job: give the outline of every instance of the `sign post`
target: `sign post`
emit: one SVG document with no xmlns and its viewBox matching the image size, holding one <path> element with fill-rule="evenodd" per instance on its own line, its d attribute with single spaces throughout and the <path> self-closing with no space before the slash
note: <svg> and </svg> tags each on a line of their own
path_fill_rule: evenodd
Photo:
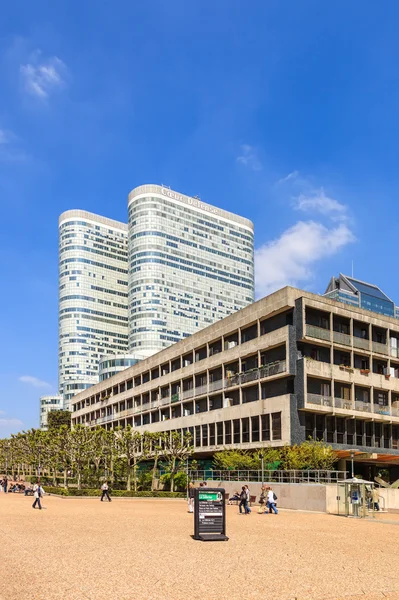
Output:
<svg viewBox="0 0 399 600">
<path fill-rule="evenodd" d="M 204 541 L 226 541 L 229 539 L 226 535 L 226 520 L 224 494 L 224 489 L 218 488 L 194 488 L 194 539 Z"/>
</svg>

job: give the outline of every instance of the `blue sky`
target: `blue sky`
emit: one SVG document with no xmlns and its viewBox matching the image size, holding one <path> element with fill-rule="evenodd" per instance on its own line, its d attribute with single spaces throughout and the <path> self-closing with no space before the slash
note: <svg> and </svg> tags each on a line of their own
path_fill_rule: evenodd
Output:
<svg viewBox="0 0 399 600">
<path fill-rule="evenodd" d="M 229 0 L 118 2 L 15 2 L 3 5 L 0 23 L 0 276 L 4 283 L 0 299 L 2 342 L 0 349 L 0 435 L 38 425 L 38 396 L 57 390 L 57 217 L 65 209 L 81 208 L 125 221 L 127 193 L 141 183 L 161 183 L 252 219 L 256 230 L 258 296 L 289 283 L 321 293 L 332 274 L 350 272 L 353 259 L 355 276 L 377 283 L 399 304 L 399 282 L 396 276 L 397 230 L 399 96 L 397 23 L 399 16 L 398 2 L 290 1 L 282 3 L 266 0 L 239 1 Z"/>
</svg>

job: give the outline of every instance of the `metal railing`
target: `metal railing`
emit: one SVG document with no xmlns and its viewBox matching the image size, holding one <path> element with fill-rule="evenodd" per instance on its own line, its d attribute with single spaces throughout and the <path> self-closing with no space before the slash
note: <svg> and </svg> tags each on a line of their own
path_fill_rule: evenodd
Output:
<svg viewBox="0 0 399 600">
<path fill-rule="evenodd" d="M 331 339 L 331 331 L 328 329 L 308 324 L 306 324 L 306 334 L 307 336 L 330 341 Z"/>
<path fill-rule="evenodd" d="M 194 481 L 221 481 L 256 482 L 299 483 L 315 483 L 319 484 L 336 483 L 346 479 L 347 475 L 346 471 L 311 470 L 307 471 L 291 470 L 264 470 L 263 475 L 261 470 L 210 470 L 197 470 L 189 471 L 190 478 Z"/>
</svg>

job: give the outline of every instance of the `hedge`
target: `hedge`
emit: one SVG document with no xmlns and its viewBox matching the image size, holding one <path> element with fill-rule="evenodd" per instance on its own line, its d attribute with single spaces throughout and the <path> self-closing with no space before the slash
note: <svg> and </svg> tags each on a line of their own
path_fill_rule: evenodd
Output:
<svg viewBox="0 0 399 600">
<path fill-rule="evenodd" d="M 114 490 L 110 490 L 110 495 L 114 497 L 145 497 L 152 498 L 150 497 L 169 498 L 186 498 L 186 492 L 150 491 L 140 491 Z M 46 493 L 51 494 L 55 494 L 63 496 L 73 496 L 77 497 L 94 496 L 100 496 L 102 492 L 98 489 L 83 489 L 79 490 L 75 488 L 68 489 L 62 488 L 58 488 L 47 486 L 43 486 Z"/>
</svg>

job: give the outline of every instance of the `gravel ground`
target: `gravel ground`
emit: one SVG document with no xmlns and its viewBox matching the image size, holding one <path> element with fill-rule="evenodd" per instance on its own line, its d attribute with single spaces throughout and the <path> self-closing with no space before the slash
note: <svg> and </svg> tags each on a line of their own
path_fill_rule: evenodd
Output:
<svg viewBox="0 0 399 600">
<path fill-rule="evenodd" d="M 0 494 L 0 529 L 2 540 L 0 547 L 0 600 L 173 600 L 225 600 L 322 600 L 380 600 L 384 599 L 399 600 L 399 515 L 384 516 L 381 522 L 348 519 L 321 514 L 280 511 L 279 515 L 239 515 L 236 506 L 227 506 L 227 533 L 231 539 L 227 542 L 206 543 L 193 540 L 193 518 L 186 510 L 186 501 L 162 499 L 117 499 L 110 503 L 100 503 L 99 499 L 68 499 L 45 497 L 43 503 L 45 510 L 31 510 L 32 498 L 11 494 Z"/>
</svg>

